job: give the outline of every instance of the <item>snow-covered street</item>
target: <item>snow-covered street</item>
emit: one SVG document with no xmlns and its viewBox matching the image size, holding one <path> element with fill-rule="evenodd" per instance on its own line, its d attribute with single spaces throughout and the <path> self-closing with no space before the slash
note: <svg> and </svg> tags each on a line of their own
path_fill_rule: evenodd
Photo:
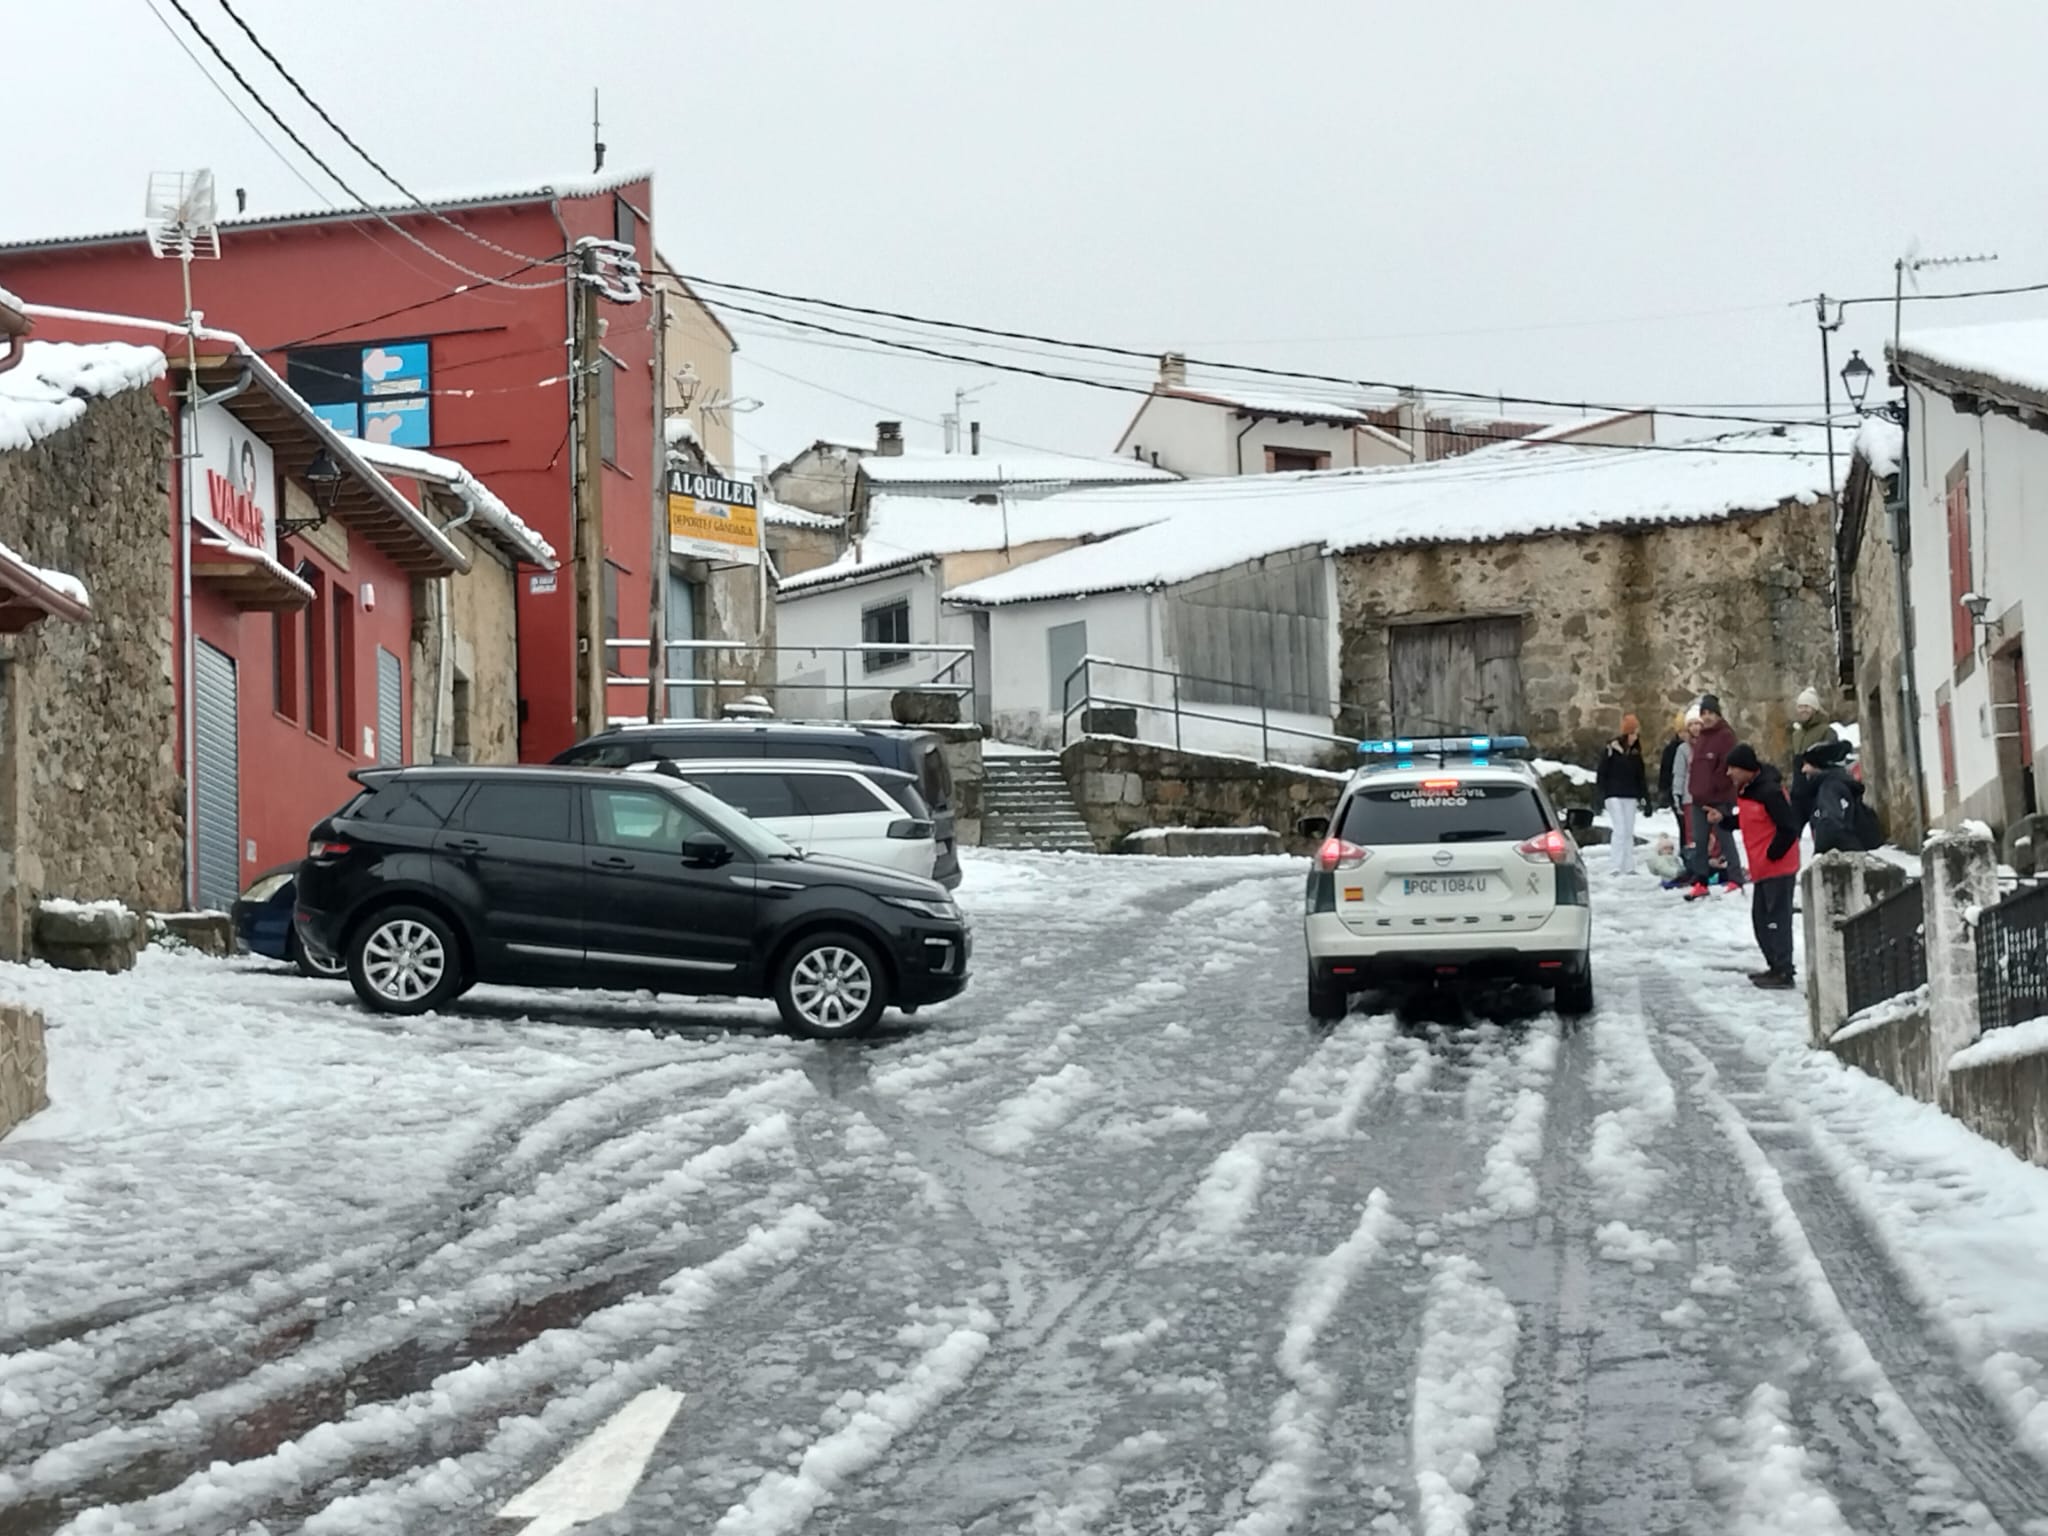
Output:
<svg viewBox="0 0 2048 1536">
<path fill-rule="evenodd" d="M 863 1043 L 804 1044 L 776 1032 L 769 1006 L 479 990 L 452 1015 L 395 1021 L 361 1012 L 345 985 L 156 951 L 125 977 L 0 967 L 0 990 L 48 1014 L 54 1106 L 0 1145 L 0 1533 L 437 1532 L 616 1533 L 1273 1533 L 2048 1532 L 2048 1174 L 1805 1048 L 1802 1000 L 1749 987 L 1757 961 L 1742 897 L 1686 906 L 1648 879 L 1593 872 L 1599 1011 L 1580 1027 L 1510 996 L 1463 1017 L 1356 1012 L 1333 1030 L 1305 1018 L 1299 862 L 979 855 L 960 894 L 978 926 L 969 992 Z M 654 1417 L 644 1474 L 616 1481 L 621 1505 L 516 1501 L 618 1412 L 661 1387 L 683 1394 Z"/>
</svg>

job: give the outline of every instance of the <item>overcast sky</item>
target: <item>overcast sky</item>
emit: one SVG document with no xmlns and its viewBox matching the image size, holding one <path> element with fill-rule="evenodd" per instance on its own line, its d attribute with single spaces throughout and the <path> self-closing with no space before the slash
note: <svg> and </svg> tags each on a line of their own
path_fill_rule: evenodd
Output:
<svg viewBox="0 0 2048 1536">
<path fill-rule="evenodd" d="M 1921 275 L 1928 291 L 2048 281 L 2048 115 L 2040 110 L 2048 5 L 1736 0 L 1679 8 L 1628 0 L 1390 5 L 1348 0 L 1193 5 L 1189 0 L 1037 0 L 989 8 L 922 0 L 560 3 L 556 0 L 232 0 L 318 99 L 401 178 L 427 193 L 523 185 L 590 171 L 590 86 L 601 85 L 609 166 L 655 169 L 657 235 L 669 259 L 694 274 L 940 317 L 1343 376 L 1599 402 L 1818 404 L 1821 370 L 1810 295 L 1888 293 L 1900 254 L 1997 251 L 1996 265 Z M 204 165 L 251 194 L 252 213 L 322 205 L 204 81 L 143 0 L 7 0 L 9 132 L 0 238 L 135 225 L 149 171 Z M 971 406 L 992 442 L 1109 452 L 1133 403 L 1114 394 L 797 340 L 737 314 L 739 391 L 765 403 L 737 421 L 746 467 L 820 435 L 867 436 L 878 416 L 902 416 L 913 444 L 934 446 L 955 389 L 992 383 Z M 211 0 L 184 3 L 358 191 L 377 185 L 266 70 Z M 1909 308 L 1907 328 L 2048 313 L 2045 294 Z M 1852 309 L 1842 339 L 1876 359 L 1891 328 L 1889 305 Z"/>
</svg>

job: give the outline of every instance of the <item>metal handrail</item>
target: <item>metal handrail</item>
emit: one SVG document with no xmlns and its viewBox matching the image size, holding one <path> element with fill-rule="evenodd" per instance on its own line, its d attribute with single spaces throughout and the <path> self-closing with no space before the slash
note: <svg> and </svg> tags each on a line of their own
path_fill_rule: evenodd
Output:
<svg viewBox="0 0 2048 1536">
<path fill-rule="evenodd" d="M 885 690 L 934 693 L 965 699 L 977 693 L 973 678 L 974 648 L 970 645 L 911 642 L 867 642 L 839 645 L 764 646 L 755 643 L 713 639 L 666 640 L 664 648 L 667 655 L 748 651 L 764 657 L 795 655 L 813 659 L 838 655 L 841 675 L 838 681 L 842 719 L 851 719 L 851 658 L 856 655 L 884 655 L 950 658 L 925 680 L 892 684 Z M 775 697 L 785 690 L 830 692 L 831 682 L 786 683 L 780 678 L 756 683 L 740 678 L 675 677 L 664 673 L 661 703 L 664 717 L 674 714 L 678 700 L 688 696 L 688 690 L 711 689 L 710 703 L 715 708 L 722 690 L 730 688 Z M 644 654 L 651 648 L 647 638 L 623 638 L 605 641 L 609 660 Z M 645 693 L 649 682 L 643 659 L 640 675 L 607 674 L 607 689 L 626 687 Z M 611 719 L 645 721 L 645 714 L 611 715 Z M 962 664 L 966 667 L 966 681 L 960 681 Z"/>
<path fill-rule="evenodd" d="M 1273 723 L 1266 690 L 1253 685 L 1118 661 L 1086 654 L 1062 682 L 1062 750 L 1070 743 L 1073 712 L 1099 704 L 1171 712 L 1174 723 L 1174 749 L 1185 750 L 1182 719 L 1205 720 L 1240 727 L 1251 723 L 1242 717 L 1221 714 L 1182 704 L 1181 684 L 1196 683 L 1248 691 L 1258 696 L 1261 761 L 1271 761 L 1271 738 L 1276 735 L 1356 749 L 1362 737 L 1311 731 Z M 1098 667 L 1170 679 L 1173 693 L 1168 704 L 1123 698 L 1095 691 L 1094 669 Z M 1077 700 L 1073 686 L 1078 678 L 1083 688 Z M 1355 707 L 1364 715 L 1362 706 L 1338 705 L 1339 712 Z"/>
</svg>

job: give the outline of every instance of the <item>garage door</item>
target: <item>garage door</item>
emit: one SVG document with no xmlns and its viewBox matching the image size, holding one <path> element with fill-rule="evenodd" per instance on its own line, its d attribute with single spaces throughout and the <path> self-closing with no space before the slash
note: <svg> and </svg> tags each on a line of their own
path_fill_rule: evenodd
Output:
<svg viewBox="0 0 2048 1536">
<path fill-rule="evenodd" d="M 238 725 L 236 664 L 233 659 L 203 642 L 196 644 L 195 733 L 195 834 L 198 898 L 201 908 L 226 910 L 239 895 L 241 868 L 239 828 Z"/>
<path fill-rule="evenodd" d="M 1524 722 L 1520 662 L 1521 619 L 1510 616 L 1395 627 L 1390 632 L 1391 731 L 1404 734 L 1520 733 Z"/>
<path fill-rule="evenodd" d="M 377 759 L 380 765 L 396 766 L 403 763 L 403 678 L 400 657 L 379 646 L 377 653 L 378 675 L 377 710 Z"/>
</svg>

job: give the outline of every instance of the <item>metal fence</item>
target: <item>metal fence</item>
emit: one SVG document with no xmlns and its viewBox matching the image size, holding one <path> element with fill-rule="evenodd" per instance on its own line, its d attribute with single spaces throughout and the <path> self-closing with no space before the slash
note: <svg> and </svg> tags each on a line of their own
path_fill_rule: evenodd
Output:
<svg viewBox="0 0 2048 1536">
<path fill-rule="evenodd" d="M 660 719 L 716 717 L 725 705 L 750 695 L 760 695 L 782 717 L 853 720 L 888 717 L 892 696 L 904 691 L 951 696 L 959 701 L 961 720 L 973 718 L 977 691 L 972 646 L 902 642 L 837 645 L 767 646 L 722 640 L 667 641 Z M 648 641 L 644 639 L 607 640 L 607 716 L 612 724 L 646 723 L 649 698 Z"/>
<path fill-rule="evenodd" d="M 1982 1029 L 2007 1026 L 2048 1014 L 2048 883 L 2038 883 L 2021 889 L 1979 915 L 1976 940 L 1978 994 Z"/>
<path fill-rule="evenodd" d="M 1903 889 L 1843 921 L 1843 938 L 1849 1013 L 1854 1014 L 1924 985 L 1928 979 L 1924 938 L 1924 899 L 1919 881 L 1909 882 Z"/>
</svg>

